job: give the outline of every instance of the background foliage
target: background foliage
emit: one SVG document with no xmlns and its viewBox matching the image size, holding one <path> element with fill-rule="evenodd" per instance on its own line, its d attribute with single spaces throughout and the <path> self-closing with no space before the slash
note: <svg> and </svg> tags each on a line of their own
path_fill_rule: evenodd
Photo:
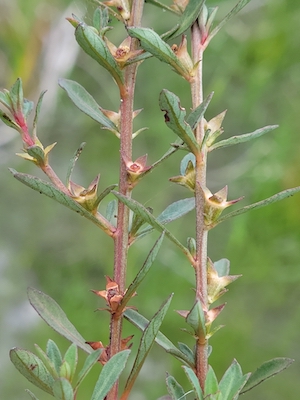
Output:
<svg viewBox="0 0 300 400">
<path fill-rule="evenodd" d="M 245 195 L 244 205 L 260 200 L 286 188 L 299 185 L 299 153 L 300 65 L 298 24 L 300 9 L 296 2 L 280 0 L 252 1 L 212 42 L 205 54 L 204 74 L 206 95 L 214 89 L 215 95 L 208 112 L 207 119 L 228 108 L 224 123 L 225 135 L 250 132 L 263 125 L 280 124 L 279 129 L 261 138 L 248 147 L 242 145 L 214 152 L 209 159 L 209 176 L 208 185 L 212 192 L 229 183 L 229 199 Z M 41 322 L 30 308 L 26 299 L 26 286 L 33 286 L 46 292 L 58 302 L 78 329 L 87 340 L 102 340 L 106 345 L 108 315 L 93 312 L 104 304 L 88 290 L 103 289 L 105 285 L 104 275 L 112 272 L 112 241 L 86 221 L 57 204 L 16 182 L 7 170 L 8 166 L 27 172 L 38 173 L 34 166 L 14 156 L 22 146 L 13 132 L 0 124 L 0 183 L 1 187 L 0 230 L 0 358 L 0 397 L 11 400 L 27 399 L 24 389 L 29 385 L 9 362 L 8 349 L 16 345 L 33 350 L 33 342 L 45 347 L 48 336 L 60 341 L 62 350 L 69 345 Z M 226 327 L 212 339 L 213 351 L 211 361 L 220 377 L 235 356 L 246 372 L 253 370 L 264 361 L 273 357 L 288 356 L 297 360 L 289 370 L 244 396 L 245 400 L 253 396 L 258 400 L 297 399 L 299 391 L 300 358 L 299 335 L 300 316 L 299 291 L 300 229 L 299 196 L 283 202 L 239 217 L 223 224 L 210 234 L 209 255 L 214 260 L 224 257 L 231 259 L 231 274 L 243 274 L 243 278 L 233 285 L 224 299 L 229 303 L 220 317 Z M 45 0 L 0 0 L 0 86 L 8 89 L 18 76 L 22 76 L 26 97 L 36 100 L 41 89 L 48 89 L 40 121 L 39 135 L 44 144 L 59 142 L 52 154 L 52 164 L 61 177 L 65 176 L 69 159 L 81 142 L 86 141 L 87 145 L 76 168 L 74 180 L 84 186 L 101 171 L 101 189 L 117 181 L 118 140 L 107 131 L 100 131 L 96 123 L 78 112 L 56 83 L 58 77 L 72 78 L 84 85 L 104 108 L 116 109 L 116 91 L 106 73 L 79 51 L 73 36 L 73 29 L 63 18 L 73 12 L 89 21 L 94 4 L 81 0 L 57 0 L 50 3 Z M 145 108 L 136 121 L 136 129 L 147 125 L 150 129 L 136 138 L 134 152 L 137 157 L 147 152 L 150 162 L 157 160 L 175 139 L 165 126 L 163 116 L 158 107 L 158 96 L 161 89 L 166 88 L 180 95 L 184 107 L 190 107 L 187 83 L 156 60 L 151 60 L 140 67 L 137 86 L 136 108 Z M 142 313 L 150 317 L 171 291 L 175 292 L 171 309 L 182 309 L 189 307 L 193 298 L 192 285 L 193 271 L 172 245 L 166 241 L 154 268 L 143 284 L 135 301 Z M 168 178 L 178 174 L 181 154 L 177 154 L 147 177 L 135 191 L 135 198 L 156 210 L 156 215 L 171 202 L 187 195 L 181 188 L 168 182 Z M 154 399 L 166 393 L 163 383 L 166 370 L 182 374 L 179 364 L 154 347 L 152 354 L 142 371 L 135 393 L 135 400 Z M 172 26 L 172 17 L 147 4 L 144 24 L 161 32 Z M 141 241 L 130 251 L 129 275 L 136 273 L 155 239 L 155 235 Z M 175 336 L 174 341 L 182 339 L 182 319 L 170 311 L 161 330 Z M 189 228 L 193 213 L 173 224 L 172 228 L 182 240 L 193 233 Z M 234 1 L 220 0 L 219 19 L 234 5 Z M 128 334 L 140 335 L 128 325 Z M 38 398 L 45 400 L 50 397 L 42 393 Z M 90 393 L 87 381 L 84 390 Z M 216 1 L 208 1 L 208 5 L 215 5 Z M 117 32 L 121 42 L 123 32 Z"/>
</svg>

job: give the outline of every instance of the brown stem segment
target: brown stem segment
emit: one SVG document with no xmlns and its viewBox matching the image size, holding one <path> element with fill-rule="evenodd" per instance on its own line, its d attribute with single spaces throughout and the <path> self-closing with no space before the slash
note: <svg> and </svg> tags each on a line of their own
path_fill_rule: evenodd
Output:
<svg viewBox="0 0 300 400">
<path fill-rule="evenodd" d="M 206 186 L 206 174 L 207 154 L 205 146 L 201 146 L 201 150 L 196 155 L 196 179 L 195 192 L 196 214 L 196 259 L 195 266 L 196 288 L 196 300 L 200 300 L 204 310 L 207 310 L 208 303 L 207 300 L 207 233 L 204 222 L 204 209 L 205 201 L 202 188 Z M 203 102 L 203 82 L 202 78 L 203 48 L 201 41 L 201 33 L 197 20 L 192 27 L 192 54 L 194 63 L 199 62 L 194 81 L 191 83 L 192 103 L 194 108 Z M 196 344 L 196 373 L 200 383 L 202 390 L 204 390 L 205 381 L 208 367 L 208 359 L 207 355 L 208 345 L 206 338 L 199 335 Z M 204 120 L 202 119 L 195 130 L 195 136 L 200 146 L 204 137 Z"/>
<path fill-rule="evenodd" d="M 121 97 L 120 114 L 121 114 L 120 125 L 120 161 L 119 192 L 128 197 L 131 197 L 131 190 L 128 183 L 126 166 L 122 157 L 123 156 L 131 160 L 132 156 L 133 108 L 136 74 L 138 65 L 136 63 L 126 67 L 124 73 L 124 87 L 121 91 Z M 119 289 L 121 293 L 125 292 L 128 246 L 129 209 L 123 203 L 119 201 L 118 206 L 118 216 L 117 229 L 114 238 L 114 281 L 119 285 Z M 110 331 L 110 357 L 121 351 L 122 325 L 122 315 L 115 314 L 111 316 Z M 132 4 L 131 15 L 128 26 L 140 26 L 143 9 L 143 0 L 134 0 Z M 118 397 L 118 383 L 116 383 L 107 396 L 107 400 L 116 400 Z M 131 39 L 131 50 L 135 50 L 139 45 L 136 39 Z"/>
</svg>

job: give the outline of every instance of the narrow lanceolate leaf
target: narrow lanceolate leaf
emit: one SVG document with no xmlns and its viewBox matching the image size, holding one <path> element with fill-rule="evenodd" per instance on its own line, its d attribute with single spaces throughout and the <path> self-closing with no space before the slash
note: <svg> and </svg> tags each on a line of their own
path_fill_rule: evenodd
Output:
<svg viewBox="0 0 300 400">
<path fill-rule="evenodd" d="M 288 358 L 275 358 L 264 363 L 255 371 L 251 375 L 246 384 L 240 394 L 242 394 L 250 390 L 264 381 L 288 368 L 295 360 Z"/>
<path fill-rule="evenodd" d="M 151 348 L 159 331 L 161 325 L 168 309 L 173 296 L 173 294 L 171 294 L 151 320 L 145 329 L 142 336 L 140 343 L 135 361 L 125 387 L 125 391 L 131 392 L 130 391 L 134 383 Z"/>
<path fill-rule="evenodd" d="M 222 400 L 230 400 L 235 399 L 245 385 L 251 374 L 247 374 L 243 375 L 241 368 L 238 362 L 234 360 L 223 376 L 219 384 L 219 388 L 222 395 Z"/>
<path fill-rule="evenodd" d="M 216 143 L 209 147 L 209 151 L 226 147 L 246 142 L 250 140 L 255 139 L 277 128 L 279 126 L 277 125 L 269 125 L 271 126 L 266 126 L 262 128 L 258 129 L 253 132 L 235 136 L 233 136 L 227 139 L 225 139 Z"/>
<path fill-rule="evenodd" d="M 114 384 L 118 379 L 125 366 L 131 350 L 125 350 L 116 354 L 104 365 L 94 389 L 91 400 L 103 400 L 107 394 Z"/>
<path fill-rule="evenodd" d="M 194 392 L 196 396 L 196 400 L 203 400 L 203 393 L 198 379 L 195 373 L 191 368 L 184 366 L 183 367 L 183 368 L 194 390 Z"/>
<path fill-rule="evenodd" d="M 26 389 L 24 390 L 28 393 L 32 400 L 39 400 L 30 390 Z"/>
<path fill-rule="evenodd" d="M 195 355 L 193 351 L 184 343 L 180 342 L 178 342 L 178 347 L 181 352 L 185 354 L 185 355 L 190 361 L 190 365 L 194 365 L 195 361 Z"/>
<path fill-rule="evenodd" d="M 86 142 L 82 142 L 79 147 L 76 151 L 73 156 L 70 160 L 68 168 L 66 180 L 67 184 L 68 185 L 72 174 L 76 163 L 84 148 L 86 144 Z"/>
<path fill-rule="evenodd" d="M 44 364 L 39 358 L 29 351 L 17 348 L 10 349 L 10 358 L 13 364 L 24 377 L 36 386 L 48 393 L 53 394 L 52 387 L 54 380 L 46 368 Z"/>
<path fill-rule="evenodd" d="M 72 400 L 74 399 L 74 395 L 72 386 L 70 382 L 65 378 L 59 378 L 61 379 L 55 381 L 53 385 L 53 394 L 57 400 Z"/>
<path fill-rule="evenodd" d="M 217 378 L 214 371 L 211 366 L 209 366 L 207 374 L 205 381 L 205 390 L 204 395 L 205 397 L 209 395 L 210 394 L 214 394 L 218 392 L 219 390 L 219 386 Z"/>
<path fill-rule="evenodd" d="M 36 134 L 36 129 L 41 108 L 44 95 L 45 95 L 46 91 L 42 91 L 39 97 L 35 110 L 35 115 L 33 123 L 33 127 L 34 135 Z"/>
<path fill-rule="evenodd" d="M 257 209 L 279 201 L 292 196 L 300 191 L 300 186 L 294 188 L 288 189 L 278 193 L 268 198 L 258 202 L 241 208 L 237 210 L 230 213 L 226 214 L 218 219 L 217 224 L 223 222 L 228 219 L 242 214 L 254 209 Z"/>
<path fill-rule="evenodd" d="M 128 288 L 124 297 L 122 301 L 122 305 L 126 305 L 129 300 L 132 296 L 146 275 L 149 271 L 156 257 L 161 246 L 162 242 L 164 238 L 164 232 L 163 232 L 158 239 L 149 253 L 142 267 Z"/>
<path fill-rule="evenodd" d="M 130 36 L 135 38 L 139 40 L 142 48 L 157 58 L 161 61 L 170 65 L 181 75 L 186 79 L 189 80 L 190 76 L 189 72 L 185 66 L 181 62 L 175 54 L 171 48 L 156 32 L 149 28 L 131 27 L 127 29 Z"/>
<path fill-rule="evenodd" d="M 202 9 L 203 5 L 205 1 L 203 0 L 189 0 L 189 1 L 184 11 L 179 20 L 179 27 L 168 39 L 177 37 L 181 35 L 188 29 L 189 29 L 196 20 L 198 17 Z"/>
<path fill-rule="evenodd" d="M 251 1 L 249 0 L 240 0 L 236 5 L 224 18 L 211 32 L 209 35 L 207 40 L 207 44 L 208 44 L 210 40 L 214 37 L 225 24 L 234 16 Z"/>
<path fill-rule="evenodd" d="M 78 375 L 77 381 L 75 386 L 75 390 L 77 390 L 80 385 L 91 369 L 97 362 L 103 349 L 99 349 L 97 350 L 92 352 L 87 358 L 81 370 Z"/>
<path fill-rule="evenodd" d="M 88 353 L 92 353 L 92 349 L 85 342 L 85 340 L 80 334 L 69 320 L 64 312 L 56 302 L 49 296 L 40 291 L 33 288 L 28 288 L 28 296 L 30 303 L 37 312 L 46 323 L 50 326 L 58 333 L 66 338 Z"/>
<path fill-rule="evenodd" d="M 195 208 L 195 197 L 189 197 L 191 198 L 182 199 L 173 203 L 166 208 L 156 219 L 160 223 L 164 225 L 173 221 L 183 216 Z M 146 226 L 146 227 L 138 231 L 137 238 L 140 238 L 154 229 L 150 226 Z"/>
<path fill-rule="evenodd" d="M 59 374 L 54 364 L 49 358 L 45 352 L 36 344 L 34 344 L 36 351 L 39 357 L 42 361 L 47 369 L 54 379 L 58 379 L 59 378 Z"/>
<path fill-rule="evenodd" d="M 48 357 L 53 364 L 57 372 L 58 373 L 59 373 L 61 364 L 62 364 L 62 358 L 61 353 L 58 347 L 54 341 L 50 339 L 49 339 L 47 343 L 47 345 L 46 352 Z"/>
<path fill-rule="evenodd" d="M 162 3 L 157 0 L 147 0 L 147 3 L 155 5 L 158 7 L 171 12 L 175 14 L 178 14 L 175 10 Z"/>
<path fill-rule="evenodd" d="M 167 388 L 172 400 L 186 400 L 185 392 L 181 385 L 179 384 L 173 376 L 168 375 L 166 379 Z"/>
<path fill-rule="evenodd" d="M 203 118 L 207 108 L 214 94 L 212 91 L 200 105 L 193 110 L 192 111 L 187 118 L 187 122 L 190 126 L 193 131 L 197 126 L 202 117 Z"/>
<path fill-rule="evenodd" d="M 85 209 L 69 196 L 64 193 L 58 189 L 52 184 L 30 175 L 22 173 L 19 173 L 13 169 L 9 169 L 12 173 L 16 179 L 35 190 L 55 200 L 59 203 L 67 207 L 83 216 L 91 221 L 103 230 L 108 234 L 111 235 L 111 233 L 114 229 L 104 217 L 97 218 L 92 214 Z"/>
<path fill-rule="evenodd" d="M 178 359 L 193 368 L 194 366 L 194 361 L 190 361 L 190 357 L 187 356 L 181 351 L 164 335 L 159 331 L 154 341 L 167 352 L 171 354 Z M 123 314 L 125 318 L 142 331 L 144 331 L 149 324 L 149 320 L 147 319 L 136 311 L 132 309 L 127 309 Z"/>
<path fill-rule="evenodd" d="M 154 228 L 160 232 L 165 232 L 165 235 L 188 257 L 190 257 L 190 254 L 187 248 L 180 243 L 177 238 L 160 223 L 146 208 L 136 201 L 125 196 L 115 191 L 111 191 L 115 196 L 135 213 L 139 215 L 142 218 Z"/>
<path fill-rule="evenodd" d="M 122 72 L 114 58 L 110 52 L 104 40 L 95 32 L 94 28 L 92 28 L 83 23 L 79 23 L 75 31 L 75 36 L 78 43 L 87 54 L 95 60 L 102 66 L 109 71 L 112 76 L 115 80 L 118 86 L 122 86 L 123 82 L 123 76 Z"/>
<path fill-rule="evenodd" d="M 106 117 L 93 97 L 78 83 L 74 81 L 65 79 L 59 79 L 58 84 L 67 92 L 68 96 L 77 107 L 84 113 L 93 119 L 104 127 L 109 129 L 118 130 L 115 124 L 107 117 Z"/>
<path fill-rule="evenodd" d="M 189 124 L 185 120 L 186 110 L 180 106 L 180 101 L 178 97 L 173 93 L 165 89 L 160 93 L 159 103 L 161 110 L 165 112 L 165 121 L 168 127 L 181 139 L 186 143 L 192 153 L 195 153 L 199 147 L 193 132 Z"/>
</svg>

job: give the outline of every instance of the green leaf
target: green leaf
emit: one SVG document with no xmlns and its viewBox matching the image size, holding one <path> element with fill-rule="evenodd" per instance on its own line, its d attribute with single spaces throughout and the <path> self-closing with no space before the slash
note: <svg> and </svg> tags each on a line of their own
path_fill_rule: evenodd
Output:
<svg viewBox="0 0 300 400">
<path fill-rule="evenodd" d="M 139 40 L 142 48 L 154 56 L 161 61 L 170 65 L 174 68 L 176 72 L 183 76 L 185 79 L 189 80 L 190 76 L 189 72 L 185 66 L 181 62 L 175 54 L 171 48 L 156 32 L 149 28 L 133 27 L 126 28 L 130 36 L 135 38 Z"/>
<path fill-rule="evenodd" d="M 203 117 L 214 94 L 212 91 L 200 105 L 193 110 L 192 111 L 187 118 L 187 122 L 190 126 L 193 131 L 197 126 L 199 122 Z"/>
<path fill-rule="evenodd" d="M 169 7 L 166 5 L 162 3 L 157 0 L 147 0 L 145 1 L 149 4 L 152 4 L 164 10 L 170 11 L 171 12 L 175 14 L 178 14 L 173 8 Z"/>
<path fill-rule="evenodd" d="M 77 381 L 75 386 L 75 390 L 77 390 L 80 385 L 91 369 L 97 362 L 103 350 L 104 349 L 97 349 L 99 350 L 92 351 L 92 353 L 87 357 L 83 366 L 81 370 L 78 375 Z"/>
<path fill-rule="evenodd" d="M 190 326 L 191 326 L 197 336 L 201 336 L 205 337 L 206 335 L 205 318 L 203 309 L 200 300 L 196 300 L 195 304 L 194 305 L 189 313 L 186 318 L 186 323 Z"/>
<path fill-rule="evenodd" d="M 196 396 L 196 400 L 203 400 L 203 393 L 198 379 L 194 371 L 189 367 L 183 366 L 183 368 L 186 374 L 188 379 L 192 385 L 193 388 Z"/>
<path fill-rule="evenodd" d="M 168 375 L 166 379 L 167 388 L 172 400 L 186 400 L 185 392 L 181 385 L 179 384 L 173 376 Z"/>
<path fill-rule="evenodd" d="M 205 382 L 205 390 L 204 395 L 205 397 L 211 394 L 214 394 L 218 392 L 219 391 L 219 387 L 217 378 L 213 369 L 210 365 L 209 366 Z"/>
<path fill-rule="evenodd" d="M 59 373 L 62 362 L 62 357 L 59 349 L 55 342 L 53 340 L 49 339 L 47 343 L 46 352 L 47 356 L 53 364 L 54 365 L 57 372 L 58 373 Z"/>
<path fill-rule="evenodd" d="M 36 350 L 40 358 L 44 364 L 47 369 L 54 379 L 58 379 L 59 378 L 59 374 L 54 364 L 49 358 L 45 352 L 36 344 L 34 344 Z"/>
<path fill-rule="evenodd" d="M 224 258 L 225 259 L 221 259 L 213 263 L 214 265 L 214 267 L 218 273 L 219 278 L 220 277 L 229 275 L 230 271 L 230 262 L 228 259 Z"/>
<path fill-rule="evenodd" d="M 18 78 L 11 88 L 10 91 L 10 96 L 12 104 L 12 108 L 14 111 L 14 113 L 22 113 L 23 115 L 23 105 L 24 101 L 23 92 L 22 82 L 21 78 Z"/>
<path fill-rule="evenodd" d="M 122 72 L 114 58 L 110 52 L 104 40 L 95 32 L 94 28 L 88 26 L 84 23 L 79 23 L 75 31 L 75 36 L 78 43 L 87 54 L 96 61 L 102 66 L 109 71 L 111 75 L 115 80 L 118 86 L 121 87 L 123 84 L 123 76 Z"/>
<path fill-rule="evenodd" d="M 84 339 L 68 319 L 66 315 L 57 303 L 49 296 L 40 291 L 33 288 L 28 288 L 28 296 L 30 303 L 37 312 L 46 323 L 50 326 L 58 333 L 88 353 L 92 353 L 92 349 L 86 344 Z"/>
<path fill-rule="evenodd" d="M 63 361 L 67 362 L 70 367 L 70 381 L 72 381 L 74 377 L 77 365 L 78 360 L 78 356 L 77 347 L 75 343 L 72 343 L 67 350 L 63 358 Z"/>
<path fill-rule="evenodd" d="M 300 191 L 300 186 L 294 188 L 288 189 L 278 193 L 268 198 L 258 202 L 241 208 L 237 210 L 230 213 L 224 215 L 217 220 L 217 224 L 223 222 L 228 219 L 242 214 L 247 212 L 251 210 L 260 208 L 284 199 L 288 197 L 292 196 Z"/>
<path fill-rule="evenodd" d="M 68 168 L 66 180 L 67 184 L 68 185 L 72 174 L 76 163 L 84 148 L 86 144 L 86 142 L 83 142 L 76 151 L 73 156 L 70 160 Z"/>
<path fill-rule="evenodd" d="M 154 341 L 167 352 L 186 364 L 194 368 L 194 359 L 191 363 L 190 357 L 188 357 L 182 352 L 164 335 L 159 331 Z M 131 309 L 127 309 L 123 314 L 126 319 L 142 331 L 144 331 L 149 324 L 149 320 L 140 314 L 135 310 Z"/>
<path fill-rule="evenodd" d="M 26 389 L 25 390 L 30 396 L 32 400 L 39 400 L 30 390 Z"/>
<path fill-rule="evenodd" d="M 9 93 L 9 91 L 5 89 L 2 90 L 4 91 L 0 91 L 0 103 L 4 105 L 8 110 L 11 110 L 11 101 Z"/>
<path fill-rule="evenodd" d="M 37 145 L 28 146 L 26 150 L 29 155 L 34 158 L 40 163 L 43 163 L 45 159 L 45 153 L 43 149 L 39 146 Z"/>
<path fill-rule="evenodd" d="M 192 153 L 196 153 L 199 147 L 193 132 L 189 124 L 185 120 L 186 110 L 180 106 L 180 101 L 178 97 L 173 93 L 165 89 L 161 91 L 159 100 L 160 108 L 165 114 L 165 121 L 168 127 L 185 143 L 186 143 Z"/>
<path fill-rule="evenodd" d="M 103 400 L 114 384 L 118 379 L 125 366 L 131 350 L 125 350 L 116 354 L 112 357 L 110 359 L 104 366 L 101 372 L 94 389 L 91 400 Z"/>
<path fill-rule="evenodd" d="M 128 288 L 124 296 L 122 301 L 122 305 L 126 305 L 146 275 L 149 271 L 156 257 L 161 246 L 162 242 L 164 238 L 164 232 L 163 232 L 155 243 L 153 247 L 150 251 L 142 267 Z"/>
<path fill-rule="evenodd" d="M 235 399 L 242 389 L 249 378 L 251 374 L 247 374 L 243 375 L 241 368 L 238 362 L 235 359 L 230 366 L 225 372 L 219 384 L 219 388 L 222 395 L 222 400 L 230 400 Z"/>
<path fill-rule="evenodd" d="M 58 189 L 52 184 L 30 175 L 22 173 L 19 173 L 13 169 L 9 169 L 10 171 L 16 179 L 35 190 L 55 200 L 59 203 L 67 207 L 83 216 L 91 221 L 99 227 L 109 235 L 111 235 L 111 230 L 109 227 L 110 223 L 106 220 L 99 214 L 97 214 L 97 218 L 92 214 L 85 209 L 69 196 L 64 193 Z"/>
<path fill-rule="evenodd" d="M 281 372 L 290 366 L 295 360 L 288 358 L 275 358 L 264 363 L 252 373 L 246 384 L 240 394 L 242 394 L 250 390 L 264 381 L 268 379 Z"/>
<path fill-rule="evenodd" d="M 48 393 L 53 394 L 52 387 L 54 380 L 50 374 L 42 361 L 35 355 L 29 351 L 17 348 L 10 349 L 10 358 L 12 362 L 19 372 L 28 380 L 36 386 Z"/>
<path fill-rule="evenodd" d="M 118 205 L 116 200 L 114 199 L 108 203 L 106 211 L 106 218 L 109 222 L 115 226 L 116 226 L 116 222 L 118 211 Z"/>
<path fill-rule="evenodd" d="M 101 30 L 107 27 L 109 20 L 109 16 L 107 7 L 97 7 L 93 15 L 93 25 L 100 33 L 101 31 Z"/>
<path fill-rule="evenodd" d="M 156 219 L 158 222 L 164 225 L 177 219 L 183 216 L 194 209 L 195 207 L 195 201 L 194 197 L 189 197 L 191 198 L 182 199 L 173 203 L 166 208 Z M 154 228 L 147 226 L 146 227 L 139 231 L 137 237 L 138 238 L 142 237 L 143 236 L 147 233 L 151 232 Z"/>
<path fill-rule="evenodd" d="M 253 139 L 257 138 L 277 128 L 279 126 L 277 125 L 269 125 L 271 126 L 266 126 L 262 128 L 258 129 L 253 132 L 245 134 L 230 137 L 230 138 L 220 141 L 216 143 L 209 147 L 209 151 L 226 147 L 246 142 Z"/>
<path fill-rule="evenodd" d="M 157 217 L 157 221 L 162 224 L 164 225 L 173 221 L 185 215 L 189 212 L 193 210 L 195 207 L 195 199 L 194 197 L 190 197 L 188 198 L 182 199 L 175 202 L 171 204 Z"/>
<path fill-rule="evenodd" d="M 25 118 L 26 120 L 32 111 L 34 107 L 34 102 L 26 99 L 24 99 L 23 104 L 23 114 Z"/>
<path fill-rule="evenodd" d="M 15 129 L 19 132 L 20 130 L 19 126 L 4 112 L 1 109 L 0 111 L 0 118 L 5 124 L 11 128 Z"/>
<path fill-rule="evenodd" d="M 38 119 L 40 112 L 44 95 L 45 95 L 46 91 L 42 91 L 39 97 L 35 110 L 35 114 L 33 124 L 33 129 L 34 135 L 36 135 L 36 131 L 38 120 Z"/>
<path fill-rule="evenodd" d="M 224 25 L 234 16 L 251 1 L 249 0 L 240 0 L 236 5 L 224 18 L 216 27 L 212 30 L 207 39 L 207 44 L 209 43 L 211 39 L 215 36 Z"/>
<path fill-rule="evenodd" d="M 53 385 L 53 394 L 57 400 L 72 400 L 74 399 L 74 395 L 72 386 L 70 382 L 65 378 L 61 377 L 58 381 L 57 379 Z"/>
<path fill-rule="evenodd" d="M 189 162 L 190 160 L 195 168 L 196 161 L 195 156 L 193 153 L 188 153 L 182 160 L 180 164 L 180 173 L 183 177 L 185 175 L 186 171 Z"/>
<path fill-rule="evenodd" d="M 142 218 L 154 228 L 160 232 L 165 232 L 165 235 L 188 257 L 190 256 L 188 249 L 181 244 L 174 236 L 171 232 L 166 229 L 146 208 L 136 201 L 125 196 L 115 191 L 111 192 L 123 203 Z"/>
<path fill-rule="evenodd" d="M 185 355 L 190 361 L 190 365 L 194 365 L 195 361 L 195 355 L 193 351 L 184 343 L 180 342 L 178 342 L 178 347 L 181 352 L 185 354 Z"/>
<path fill-rule="evenodd" d="M 177 37 L 181 35 L 188 29 L 191 27 L 198 17 L 203 7 L 205 0 L 189 0 L 189 1 L 184 11 L 179 20 L 179 27 L 175 32 L 175 33 L 170 36 L 169 39 Z"/>
<path fill-rule="evenodd" d="M 130 391 L 134 383 L 151 348 L 159 331 L 161 325 L 163 321 L 168 309 L 173 296 L 172 293 L 168 298 L 162 305 L 158 311 L 150 321 L 143 333 L 140 343 L 135 361 L 125 387 L 125 391 L 131 392 Z"/>
<path fill-rule="evenodd" d="M 111 129 L 118 131 L 118 129 L 114 123 L 107 117 L 104 114 L 101 110 L 100 107 L 93 97 L 78 83 L 74 81 L 65 79 L 59 79 L 58 84 L 66 91 L 68 96 L 72 101 L 81 111 L 106 128 Z"/>
</svg>

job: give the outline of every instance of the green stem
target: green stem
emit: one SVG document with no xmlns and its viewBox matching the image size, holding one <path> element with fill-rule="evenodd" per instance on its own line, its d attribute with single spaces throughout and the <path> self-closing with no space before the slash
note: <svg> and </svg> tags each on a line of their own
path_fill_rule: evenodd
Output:
<svg viewBox="0 0 300 400">
<path fill-rule="evenodd" d="M 136 75 L 138 64 L 136 63 L 126 67 L 124 73 L 124 89 L 120 90 L 121 94 L 120 116 L 120 149 L 119 192 L 127 197 L 131 197 L 131 189 L 128 183 L 126 166 L 123 160 L 122 155 L 131 160 L 132 158 L 132 143 L 133 121 L 133 110 L 134 94 L 136 79 Z M 119 289 L 121 293 L 125 292 L 128 246 L 129 208 L 119 201 L 118 206 L 118 214 L 117 229 L 114 238 L 114 281 L 119 285 Z M 111 316 L 110 331 L 110 343 L 109 352 L 111 357 L 121 351 L 122 327 L 122 315 L 116 314 Z M 143 9 L 143 0 L 134 0 L 132 4 L 131 17 L 127 24 L 130 26 L 140 26 L 141 20 Z M 113 387 L 107 396 L 107 400 L 116 400 L 118 397 L 118 381 Z M 138 46 L 137 39 L 131 39 L 131 50 L 135 50 Z"/>
<path fill-rule="evenodd" d="M 201 146 L 201 149 L 196 156 L 196 180 L 195 191 L 196 213 L 196 254 L 195 267 L 196 289 L 196 300 L 200 300 L 204 309 L 207 309 L 208 304 L 207 301 L 207 233 L 204 222 L 204 207 L 205 201 L 202 188 L 206 186 L 206 175 L 207 153 L 205 146 Z M 202 78 L 203 50 L 201 43 L 201 34 L 199 26 L 196 20 L 192 27 L 192 54 L 194 63 L 200 60 L 197 70 L 194 82 L 191 83 L 192 103 L 194 108 L 203 102 L 203 82 Z M 208 344 L 205 337 L 198 335 L 196 346 L 196 373 L 200 383 L 202 390 L 204 390 L 205 380 L 207 374 L 208 364 L 207 350 Z M 201 145 L 204 137 L 204 120 L 202 119 L 195 130 L 195 135 L 198 143 Z"/>
</svg>

